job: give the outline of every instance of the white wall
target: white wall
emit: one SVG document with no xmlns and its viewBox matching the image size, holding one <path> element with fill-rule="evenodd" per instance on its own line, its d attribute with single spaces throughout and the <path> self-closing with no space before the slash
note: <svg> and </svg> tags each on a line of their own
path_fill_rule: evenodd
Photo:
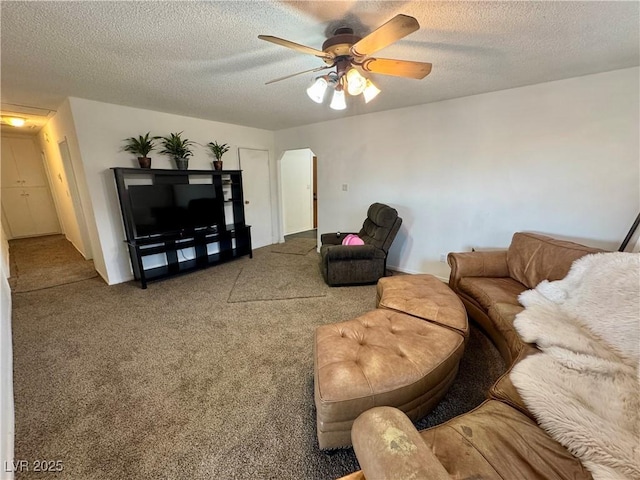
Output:
<svg viewBox="0 0 640 480">
<path fill-rule="evenodd" d="M 610 72 L 316 124 L 276 132 L 276 153 L 309 146 L 318 157 L 319 232 L 354 230 L 360 227 L 368 205 L 378 200 L 397 208 L 404 222 L 390 252 L 389 266 L 408 272 L 424 272 L 448 277 L 448 265 L 438 262 L 441 254 L 452 251 L 509 246 L 512 233 L 523 230 L 540 232 L 605 248 L 617 249 L 640 208 L 639 159 L 639 68 L 632 68 Z M 341 191 L 341 184 L 349 184 L 348 192 Z"/>
<path fill-rule="evenodd" d="M 286 151 L 280 161 L 280 183 L 282 195 L 282 204 L 284 231 L 284 235 L 306 231 L 313 228 L 312 194 L 312 162 L 313 152 L 308 149 Z"/>
<path fill-rule="evenodd" d="M 12 345 L 11 322 L 11 292 L 7 279 L 9 275 L 9 256 L 8 245 L 4 229 L 0 229 L 0 248 L 1 252 L 0 261 L 0 479 L 13 479 L 13 472 L 5 472 L 5 465 L 12 465 L 14 450 L 14 418 Z"/>
<path fill-rule="evenodd" d="M 152 135 L 167 135 L 173 132 L 184 132 L 182 136 L 205 146 L 210 140 L 229 144 L 232 148 L 223 158 L 225 169 L 238 169 L 237 147 L 243 147 L 268 150 L 272 159 L 274 132 L 258 129 L 104 103 L 71 97 L 69 101 L 75 125 L 83 171 L 79 186 L 90 197 L 91 213 L 87 218 L 94 252 L 94 261 L 99 257 L 104 265 L 103 276 L 110 285 L 132 279 L 129 256 L 123 242 L 125 237 L 113 174 L 111 167 L 138 167 L 136 157 L 122 150 L 125 138 L 142 134 L 150 131 Z M 188 165 L 190 170 L 212 168 L 211 159 L 206 148 L 197 145 Z M 175 168 L 169 158 L 154 151 L 149 155 L 152 159 L 152 168 Z M 275 187 L 276 169 L 272 165 L 271 180 Z M 277 205 L 276 189 L 272 188 L 273 194 L 272 205 Z M 278 218 L 275 214 L 273 231 L 277 231 Z"/>
<path fill-rule="evenodd" d="M 59 219 L 65 236 L 85 258 L 92 259 L 91 242 L 83 213 L 86 208 L 90 208 L 90 202 L 85 192 L 83 209 L 82 197 L 77 193 L 77 186 L 73 186 L 74 178 L 73 172 L 82 168 L 74 123 L 70 108 L 69 102 L 65 101 L 59 108 L 56 114 L 41 130 L 38 135 L 40 147 L 44 154 L 51 188 Z M 71 164 L 65 167 L 58 144 L 66 140 L 69 147 L 69 153 Z M 96 268 L 104 277 L 104 266 L 96 261 Z M 76 199 L 74 204 L 74 194 Z M 69 171 L 73 167 L 73 171 Z"/>
</svg>

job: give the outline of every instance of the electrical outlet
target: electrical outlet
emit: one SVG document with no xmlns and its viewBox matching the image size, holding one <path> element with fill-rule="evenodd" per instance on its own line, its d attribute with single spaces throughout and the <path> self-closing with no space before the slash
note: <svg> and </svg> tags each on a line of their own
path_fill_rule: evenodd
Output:
<svg viewBox="0 0 640 480">
<path fill-rule="evenodd" d="M 441 253 L 440 256 L 440 262 L 445 263 L 446 263 L 446 255 L 445 253 Z"/>
<path fill-rule="evenodd" d="M 342 191 L 346 191 L 344 192 L 348 191 L 348 184 L 342 184 Z"/>
</svg>

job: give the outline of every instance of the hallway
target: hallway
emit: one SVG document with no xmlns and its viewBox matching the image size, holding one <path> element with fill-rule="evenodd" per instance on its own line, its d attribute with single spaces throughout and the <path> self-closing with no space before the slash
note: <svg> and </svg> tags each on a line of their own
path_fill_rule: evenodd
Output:
<svg viewBox="0 0 640 480">
<path fill-rule="evenodd" d="M 70 242 L 62 235 L 49 235 L 44 236 L 9 240 L 10 266 L 10 274 L 9 283 L 13 294 L 33 291 L 76 282 L 98 276 L 92 260 L 85 260 Z"/>
</svg>

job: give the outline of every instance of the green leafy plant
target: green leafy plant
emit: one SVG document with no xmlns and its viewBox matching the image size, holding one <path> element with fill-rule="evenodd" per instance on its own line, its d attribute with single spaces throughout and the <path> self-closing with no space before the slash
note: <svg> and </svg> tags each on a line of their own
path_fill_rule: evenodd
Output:
<svg viewBox="0 0 640 480">
<path fill-rule="evenodd" d="M 190 147 L 196 144 L 195 142 L 181 138 L 182 132 L 172 133 L 168 136 L 155 137 L 161 140 L 161 145 L 163 148 L 159 153 L 168 155 L 174 158 L 187 159 L 194 154 L 193 153 Z"/>
<path fill-rule="evenodd" d="M 158 137 L 150 137 L 150 132 L 147 132 L 144 136 L 140 135 L 136 138 L 137 137 L 131 137 L 124 140 L 127 144 L 122 148 L 126 151 L 137 155 L 141 157 L 146 157 L 155 147 L 154 140 Z"/>
<path fill-rule="evenodd" d="M 223 154 L 227 152 L 228 151 L 230 147 L 226 144 L 219 144 L 216 142 L 209 142 L 207 145 L 216 159 L 219 161 L 222 159 Z"/>
</svg>

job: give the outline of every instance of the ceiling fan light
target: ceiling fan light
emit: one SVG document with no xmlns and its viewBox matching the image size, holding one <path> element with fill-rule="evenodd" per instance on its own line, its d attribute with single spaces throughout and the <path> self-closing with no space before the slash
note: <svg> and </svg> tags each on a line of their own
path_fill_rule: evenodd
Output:
<svg viewBox="0 0 640 480">
<path fill-rule="evenodd" d="M 309 87 L 306 91 L 309 98 L 313 101 L 317 103 L 322 103 L 324 99 L 325 93 L 327 89 L 328 84 L 327 80 L 323 77 L 318 77 Z"/>
<path fill-rule="evenodd" d="M 346 109 L 346 102 L 344 90 L 341 88 L 336 88 L 334 92 L 330 106 L 331 109 L 338 110 L 342 110 Z"/>
<path fill-rule="evenodd" d="M 366 86 L 363 92 L 364 100 L 365 98 L 365 103 L 368 103 L 380 93 L 380 89 L 377 88 L 371 81 L 372 80 L 367 79 L 366 84 Z"/>
<path fill-rule="evenodd" d="M 365 89 L 367 83 L 367 79 L 360 74 L 356 68 L 351 68 L 346 74 L 347 86 L 347 90 L 350 95 L 355 96 L 361 94 Z"/>
</svg>

